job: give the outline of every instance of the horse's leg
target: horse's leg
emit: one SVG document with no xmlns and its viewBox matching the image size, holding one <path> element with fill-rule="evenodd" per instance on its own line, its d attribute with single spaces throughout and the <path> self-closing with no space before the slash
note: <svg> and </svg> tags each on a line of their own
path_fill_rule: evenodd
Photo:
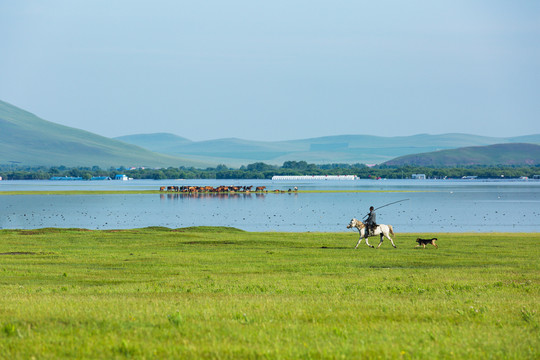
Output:
<svg viewBox="0 0 540 360">
<path fill-rule="evenodd" d="M 382 245 L 383 241 L 383 233 L 381 233 L 380 236 L 380 242 L 378 246 L 377 245 L 377 249 Z"/>
<path fill-rule="evenodd" d="M 355 247 L 356 250 L 361 243 L 363 238 L 364 237 L 360 236 L 359 240 L 356 246 Z"/>
<path fill-rule="evenodd" d="M 381 238 L 384 235 L 386 237 L 390 240 L 393 247 L 396 248 L 396 246 L 394 242 L 393 243 L 393 239 L 389 236 L 389 233 L 383 233 L 382 235 L 381 233 Z"/>
<path fill-rule="evenodd" d="M 365 237 L 366 243 L 369 247 L 374 248 L 374 246 L 369 244 L 368 239 L 368 237 Z"/>
<path fill-rule="evenodd" d="M 389 234 L 385 234 L 384 236 L 386 236 L 389 240 L 390 238 L 390 242 L 391 242 L 393 247 L 395 248 L 397 247 L 395 243 L 394 245 L 394 239 L 393 241 Z"/>
<path fill-rule="evenodd" d="M 363 231 L 362 233 L 362 229 L 358 229 L 359 233 L 359 239 L 356 246 L 355 247 L 356 250 L 357 248 L 361 243 L 364 236 Z"/>
</svg>

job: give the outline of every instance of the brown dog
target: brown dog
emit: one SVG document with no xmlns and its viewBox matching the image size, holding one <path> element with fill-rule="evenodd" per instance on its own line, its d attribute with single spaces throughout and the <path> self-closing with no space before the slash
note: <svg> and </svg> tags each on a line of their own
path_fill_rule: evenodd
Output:
<svg viewBox="0 0 540 360">
<path fill-rule="evenodd" d="M 425 250 L 426 245 L 429 244 L 433 245 L 434 247 L 438 248 L 437 243 L 436 245 L 437 238 L 425 239 L 417 238 L 416 241 L 418 244 L 416 247 L 424 246 L 423 247 Z"/>
</svg>

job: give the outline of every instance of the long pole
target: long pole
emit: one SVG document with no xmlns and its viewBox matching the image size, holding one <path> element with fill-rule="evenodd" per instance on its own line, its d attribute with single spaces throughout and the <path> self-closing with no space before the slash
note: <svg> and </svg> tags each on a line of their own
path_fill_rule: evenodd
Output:
<svg viewBox="0 0 540 360">
<path fill-rule="evenodd" d="M 375 209 L 374 210 L 374 211 L 387 206 L 401 202 L 406 201 L 411 199 L 403 199 L 401 200 L 400 200 L 386 204 L 379 207 Z M 370 214 L 368 214 L 363 217 L 365 218 Z"/>
</svg>

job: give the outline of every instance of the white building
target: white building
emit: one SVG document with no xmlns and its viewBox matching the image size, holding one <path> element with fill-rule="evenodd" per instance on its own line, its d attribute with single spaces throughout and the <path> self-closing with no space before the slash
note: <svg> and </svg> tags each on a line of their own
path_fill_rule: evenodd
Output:
<svg viewBox="0 0 540 360">
<path fill-rule="evenodd" d="M 129 178 L 129 177 L 123 174 L 119 174 L 115 176 L 115 180 L 123 180 L 121 181 L 133 180 L 133 178 Z"/>
<path fill-rule="evenodd" d="M 413 179 L 424 180 L 426 179 L 426 175 L 424 174 L 412 174 L 411 177 Z"/>
</svg>

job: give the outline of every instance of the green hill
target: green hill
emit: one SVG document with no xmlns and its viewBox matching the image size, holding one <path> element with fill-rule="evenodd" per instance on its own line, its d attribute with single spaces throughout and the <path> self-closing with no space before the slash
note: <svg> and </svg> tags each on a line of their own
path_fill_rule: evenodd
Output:
<svg viewBox="0 0 540 360">
<path fill-rule="evenodd" d="M 114 139 L 139 146 L 156 152 L 163 153 L 169 153 L 174 152 L 174 148 L 180 144 L 184 145 L 192 143 L 192 141 L 182 137 L 173 134 L 167 133 L 157 133 L 153 134 L 146 134 L 126 136 L 117 137 Z"/>
<path fill-rule="evenodd" d="M 206 166 L 206 163 L 197 161 L 184 159 L 169 155 L 158 154 L 134 145 L 101 136 L 85 131 L 53 123 L 42 119 L 26 111 L 0 100 L 0 164 L 6 164 L 13 162 L 23 165 L 68 166 L 92 166 L 97 165 L 103 168 L 125 166 L 163 167 L 168 166 Z"/>
<path fill-rule="evenodd" d="M 205 167 L 221 164 L 234 167 L 257 162 L 279 165 L 286 161 L 305 161 L 318 164 L 333 163 L 383 163 L 402 156 L 466 147 L 521 142 L 540 144 L 540 134 L 509 138 L 495 138 L 464 134 L 420 135 L 396 137 L 384 137 L 361 135 L 344 135 L 285 141 L 254 141 L 232 138 L 195 142 L 176 135 L 165 133 L 132 135 L 111 139 L 85 131 L 49 122 L 10 104 L 0 101 L 0 164 L 19 163 L 23 165 L 68 166 L 99 166 L 103 168 L 123 166 L 148 167 L 188 166 Z M 456 154 L 454 160 L 437 160 L 441 165 L 449 162 L 489 164 L 496 162 L 512 164 L 530 160 L 514 152 L 500 155 L 493 160 L 491 155 L 479 156 L 462 152 Z"/>
<path fill-rule="evenodd" d="M 456 166 L 479 165 L 536 165 L 540 164 L 540 145 L 521 143 L 511 143 L 509 144 L 499 144 L 484 146 L 466 147 L 455 149 L 403 156 L 384 163 L 385 165 L 394 166 L 410 165 L 423 166 Z"/>
<path fill-rule="evenodd" d="M 170 134 L 144 134 L 125 136 L 116 139 L 144 147 L 150 150 L 203 161 L 225 164 L 229 166 L 238 166 L 260 161 L 270 164 L 280 165 L 287 160 L 304 161 L 317 164 L 334 163 L 382 163 L 400 156 L 469 146 L 492 145 L 490 144 L 516 142 L 523 138 L 522 142 L 540 143 L 540 135 L 531 135 L 526 137 L 510 138 L 500 138 L 488 137 L 466 134 L 447 134 L 437 135 L 421 134 L 412 136 L 392 137 L 384 137 L 361 135 L 345 135 L 286 141 L 267 142 L 263 141 L 252 141 L 234 138 L 195 142 Z"/>
</svg>

